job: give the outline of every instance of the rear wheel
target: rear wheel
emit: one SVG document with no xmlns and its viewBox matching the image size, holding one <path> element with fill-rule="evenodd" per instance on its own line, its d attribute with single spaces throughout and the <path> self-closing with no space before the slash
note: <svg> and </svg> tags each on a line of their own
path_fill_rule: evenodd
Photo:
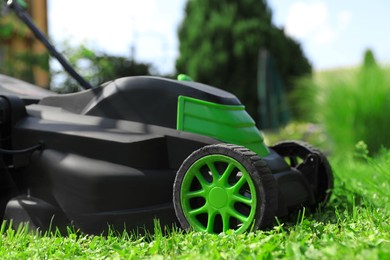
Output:
<svg viewBox="0 0 390 260">
<path fill-rule="evenodd" d="M 331 167 L 325 155 L 319 151 L 319 150 L 304 142 L 296 141 L 284 141 L 270 147 L 280 155 L 285 158 L 285 160 L 291 167 L 296 169 L 303 174 L 313 190 L 315 197 L 315 204 L 310 207 L 315 208 L 324 204 L 329 200 L 333 187 L 333 175 Z"/>
<path fill-rule="evenodd" d="M 177 173 L 174 185 L 174 201 L 175 211 L 181 225 L 185 229 L 193 229 L 197 231 L 205 231 L 211 233 L 218 233 L 233 229 L 237 234 L 250 230 L 265 227 L 273 223 L 277 206 L 277 184 L 265 161 L 248 149 L 240 146 L 223 144 L 205 146 L 196 151 L 185 160 Z"/>
</svg>

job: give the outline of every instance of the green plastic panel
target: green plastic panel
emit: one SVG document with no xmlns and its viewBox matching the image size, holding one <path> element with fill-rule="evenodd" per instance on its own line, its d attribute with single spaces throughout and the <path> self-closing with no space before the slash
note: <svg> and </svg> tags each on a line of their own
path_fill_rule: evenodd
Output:
<svg viewBox="0 0 390 260">
<path fill-rule="evenodd" d="M 263 140 L 262 134 L 257 128 L 254 121 L 245 110 L 245 106 L 223 105 L 179 95 L 177 115 L 177 130 L 185 131 L 208 136 L 227 143 L 241 145 L 257 153 L 259 156 L 264 157 L 268 155 L 269 151 Z"/>
</svg>

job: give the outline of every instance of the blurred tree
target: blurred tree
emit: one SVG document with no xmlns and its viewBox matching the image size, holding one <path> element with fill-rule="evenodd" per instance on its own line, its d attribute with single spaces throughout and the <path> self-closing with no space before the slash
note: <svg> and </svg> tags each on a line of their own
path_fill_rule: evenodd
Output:
<svg viewBox="0 0 390 260">
<path fill-rule="evenodd" d="M 246 106 L 248 112 L 257 119 L 257 77 L 260 50 L 267 49 L 276 61 L 278 70 L 289 91 L 292 87 L 294 78 L 311 72 L 311 66 L 297 42 L 285 35 L 284 31 L 271 24 L 271 11 L 264 0 L 243 0 L 239 1 L 227 0 L 189 0 L 186 5 L 184 18 L 178 32 L 180 43 L 180 55 L 176 62 L 176 70 L 181 73 L 186 73 L 198 81 L 222 88 L 235 94 Z"/>
<path fill-rule="evenodd" d="M 70 47 L 66 44 L 64 53 L 66 57 L 68 57 L 70 64 L 93 86 L 97 86 L 108 81 L 127 76 L 146 75 L 150 75 L 151 65 L 146 63 L 141 63 L 137 62 L 132 58 L 111 55 L 104 53 L 94 51 L 83 45 L 76 47 Z M 65 93 L 75 92 L 81 90 L 79 84 L 64 71 L 62 69 L 53 71 L 52 72 L 56 82 L 52 89 L 58 92 Z"/>
<path fill-rule="evenodd" d="M 378 67 L 378 65 L 375 58 L 373 51 L 371 49 L 367 49 L 364 54 L 363 65 L 364 68 L 374 67 Z"/>
</svg>

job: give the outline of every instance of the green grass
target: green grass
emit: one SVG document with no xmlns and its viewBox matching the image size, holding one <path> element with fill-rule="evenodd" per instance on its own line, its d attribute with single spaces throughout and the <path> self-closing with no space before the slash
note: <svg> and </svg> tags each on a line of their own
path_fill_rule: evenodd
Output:
<svg viewBox="0 0 390 260">
<path fill-rule="evenodd" d="M 0 259 L 131 259 L 144 258 L 163 259 L 167 258 L 194 259 L 271 259 L 275 258 L 300 259 L 390 259 L 390 196 L 389 192 L 390 178 L 390 151 L 384 151 L 375 158 L 368 157 L 364 144 L 360 143 L 352 155 L 345 157 L 332 157 L 331 163 L 335 172 L 335 186 L 334 193 L 328 206 L 320 212 L 311 215 L 306 211 L 301 211 L 287 219 L 283 219 L 271 230 L 237 235 L 232 232 L 218 235 L 192 232 L 187 234 L 177 229 L 171 229 L 165 236 L 157 224 L 155 235 L 140 236 L 128 234 L 111 234 L 107 236 L 87 236 L 71 230 L 67 236 L 62 236 L 58 233 L 41 234 L 29 232 L 25 226 L 14 231 L 4 222 L 0 231 Z"/>
<path fill-rule="evenodd" d="M 299 81 L 299 86 L 294 94 L 294 98 L 299 105 L 301 118 L 306 121 L 316 122 L 324 126 L 325 132 L 331 137 L 329 145 L 333 151 L 338 153 L 350 151 L 357 142 L 361 140 L 365 141 L 372 152 L 377 152 L 383 146 L 390 147 L 390 126 L 388 114 L 390 110 L 390 67 L 373 67 L 351 68 L 320 72 L 315 75 L 314 79 L 308 78 Z"/>
</svg>

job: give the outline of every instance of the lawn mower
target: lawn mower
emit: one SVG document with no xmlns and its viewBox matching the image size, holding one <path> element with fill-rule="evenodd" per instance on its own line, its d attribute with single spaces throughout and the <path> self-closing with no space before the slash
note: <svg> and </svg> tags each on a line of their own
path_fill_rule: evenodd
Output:
<svg viewBox="0 0 390 260">
<path fill-rule="evenodd" d="M 200 83 L 186 80 L 176 80 L 147 76 L 128 77 L 117 79 L 93 88 L 78 75 L 76 79 L 86 89 L 77 93 L 28 98 L 9 95 L 0 95 L 0 179 L 0 218 L 13 221 L 14 225 L 27 222 L 32 229 L 48 230 L 55 227 L 62 228 L 71 225 L 84 233 L 99 234 L 111 228 L 118 230 L 153 229 L 155 219 L 159 220 L 161 225 L 179 224 L 183 229 L 216 233 L 224 232 L 231 229 L 238 233 L 269 227 L 273 224 L 275 217 L 283 217 L 302 207 L 316 208 L 328 201 L 333 184 L 332 170 L 325 156 L 319 151 L 304 143 L 293 141 L 285 141 L 269 147 L 265 145 L 262 135 L 240 101 L 232 94 L 217 88 Z M 29 17 L 16 1 L 8 1 L 9 5 L 47 47 L 53 56 L 61 56 L 34 25 Z M 72 74 L 78 74 L 69 66 L 64 66 Z M 59 62 L 67 63 L 63 56 Z"/>
</svg>

